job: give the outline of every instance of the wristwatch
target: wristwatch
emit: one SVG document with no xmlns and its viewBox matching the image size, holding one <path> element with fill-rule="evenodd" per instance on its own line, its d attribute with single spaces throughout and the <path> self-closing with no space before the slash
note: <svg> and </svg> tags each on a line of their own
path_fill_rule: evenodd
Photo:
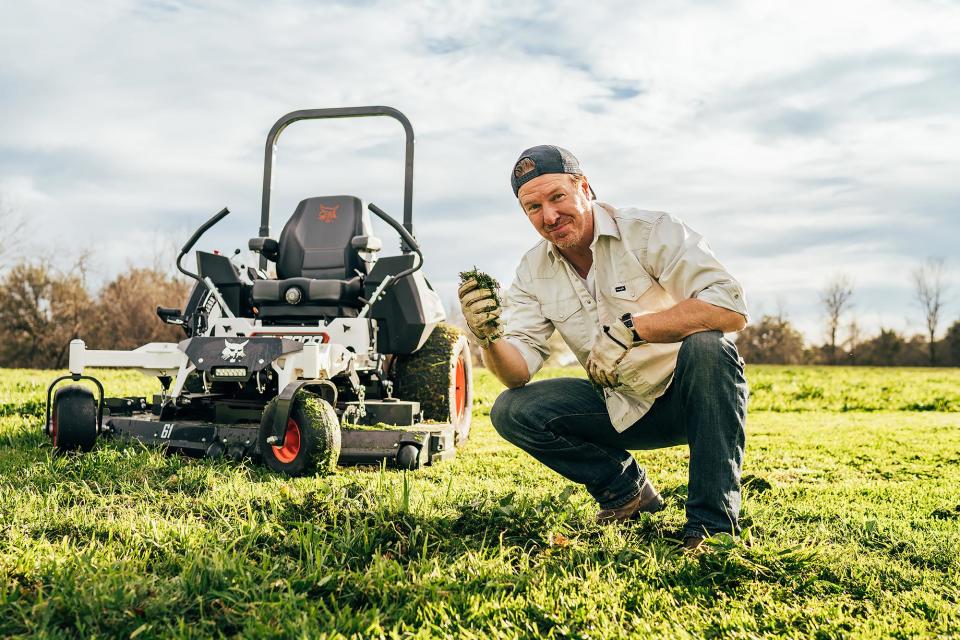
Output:
<svg viewBox="0 0 960 640">
<path fill-rule="evenodd" d="M 634 346 L 642 345 L 648 342 L 638 334 L 634 326 L 632 314 L 628 312 L 621 316 L 620 320 L 632 333 L 634 341 Z"/>
</svg>

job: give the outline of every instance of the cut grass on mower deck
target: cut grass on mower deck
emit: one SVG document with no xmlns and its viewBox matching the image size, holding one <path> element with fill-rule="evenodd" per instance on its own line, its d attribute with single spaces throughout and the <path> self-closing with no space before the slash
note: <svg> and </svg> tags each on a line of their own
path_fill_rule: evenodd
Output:
<svg viewBox="0 0 960 640">
<path fill-rule="evenodd" d="M 477 371 L 474 431 L 453 461 L 412 473 L 343 467 L 331 476 L 285 479 L 258 466 L 171 457 L 135 445 L 103 444 L 89 454 L 52 457 L 49 439 L 39 433 L 48 372 L 0 370 L 0 636 L 195 637 L 225 635 L 249 637 L 696 637 L 925 637 L 960 634 L 960 370 L 771 367 L 750 366 L 747 373 L 752 389 L 744 479 L 744 540 L 712 539 L 705 554 L 684 554 L 671 539 L 682 531 L 688 453 L 681 447 L 637 454 L 667 499 L 667 510 L 625 526 L 598 527 L 589 496 L 497 437 L 487 416 L 500 387 L 487 371 Z M 96 372 L 114 396 L 153 392 L 154 383 L 135 372 Z M 581 369 L 549 369 L 542 376 L 584 375 Z"/>
</svg>

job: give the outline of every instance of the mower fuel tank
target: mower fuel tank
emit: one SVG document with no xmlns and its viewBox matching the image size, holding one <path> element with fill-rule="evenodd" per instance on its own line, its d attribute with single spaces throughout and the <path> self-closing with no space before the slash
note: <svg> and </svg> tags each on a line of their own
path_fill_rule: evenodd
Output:
<svg viewBox="0 0 960 640">
<path fill-rule="evenodd" d="M 436 325 L 445 319 L 442 302 L 419 270 L 390 285 L 384 292 L 382 297 L 372 305 L 370 315 L 378 321 L 377 350 L 382 353 L 393 354 L 412 354 L 421 347 Z M 364 296 L 369 299 L 385 276 L 396 274 L 413 267 L 416 258 L 412 253 L 396 256 L 386 256 L 379 259 L 364 282 Z"/>
</svg>

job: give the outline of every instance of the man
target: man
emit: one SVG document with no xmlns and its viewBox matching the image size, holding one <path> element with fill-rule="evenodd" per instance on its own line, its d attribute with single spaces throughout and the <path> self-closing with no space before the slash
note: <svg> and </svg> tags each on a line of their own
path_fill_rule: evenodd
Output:
<svg viewBox="0 0 960 640">
<path fill-rule="evenodd" d="M 486 366 L 509 388 L 497 398 L 490 417 L 501 436 L 570 480 L 584 485 L 601 506 L 597 518 L 602 523 L 623 521 L 664 507 L 660 494 L 627 449 L 652 449 L 688 443 L 690 458 L 684 546 L 696 549 L 705 537 L 720 532 L 739 534 L 740 476 L 745 438 L 747 387 L 737 349 L 723 334 L 743 329 L 748 317 L 742 287 L 720 264 L 702 237 L 671 215 L 599 203 L 576 158 L 566 149 L 544 145 L 524 150 L 514 167 L 510 181 L 522 209 L 543 240 L 523 256 L 501 310 L 495 293 L 468 279 L 459 290 L 462 311 L 472 334 L 480 341 Z M 556 329 L 587 371 L 590 380 L 563 378 L 528 383 L 549 354 L 548 339 Z"/>
</svg>

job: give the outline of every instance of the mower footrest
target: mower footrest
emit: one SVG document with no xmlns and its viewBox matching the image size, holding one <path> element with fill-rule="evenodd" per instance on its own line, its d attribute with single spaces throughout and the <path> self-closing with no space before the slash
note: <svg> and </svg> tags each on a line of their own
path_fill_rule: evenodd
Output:
<svg viewBox="0 0 960 640">
<path fill-rule="evenodd" d="M 358 424 L 373 426 L 379 424 L 393 425 L 400 427 L 408 427 L 416 424 L 421 410 L 419 402 L 395 400 L 366 400 L 364 404 L 365 413 L 364 417 L 359 419 Z M 359 402 L 346 402 L 347 407 L 359 408 Z"/>
</svg>

